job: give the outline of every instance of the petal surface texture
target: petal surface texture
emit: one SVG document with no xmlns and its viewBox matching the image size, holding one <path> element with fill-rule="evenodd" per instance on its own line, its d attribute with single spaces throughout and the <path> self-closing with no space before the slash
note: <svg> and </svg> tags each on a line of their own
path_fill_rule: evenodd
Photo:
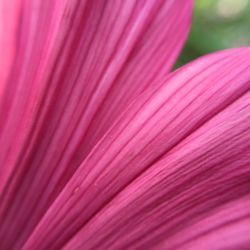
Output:
<svg viewBox="0 0 250 250">
<path fill-rule="evenodd" d="M 24 250 L 65 249 L 226 249 L 237 249 L 249 245 L 250 225 L 249 217 L 250 191 L 250 47 L 223 51 L 206 56 L 172 73 L 157 86 L 152 87 L 135 99 L 99 142 L 80 166 L 55 201 L 50 207 L 24 246 Z"/>
<path fill-rule="evenodd" d="M 110 0 L 106 1 L 100 0 L 2 0 L 0 6 L 1 10 L 7 10 L 6 15 L 1 15 L 2 23 L 10 28 L 5 37 L 1 34 L 0 49 L 5 51 L 6 61 L 0 71 L 0 219 L 0 248 L 5 250 L 12 249 L 20 249 L 44 214 L 89 153 L 106 132 L 110 129 L 120 115 L 134 99 L 149 88 L 159 86 L 161 80 L 171 69 L 185 41 L 190 27 L 192 4 L 192 0 Z"/>
</svg>

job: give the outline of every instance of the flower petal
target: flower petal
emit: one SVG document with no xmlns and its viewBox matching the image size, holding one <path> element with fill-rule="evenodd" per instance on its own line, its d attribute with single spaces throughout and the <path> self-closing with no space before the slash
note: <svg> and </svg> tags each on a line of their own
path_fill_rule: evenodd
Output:
<svg viewBox="0 0 250 250">
<path fill-rule="evenodd" d="M 21 245 L 90 150 L 114 122 L 117 117 L 130 102 L 150 85 L 157 85 L 159 79 L 170 70 L 188 34 L 192 4 L 192 0 L 133 0 L 129 1 L 117 0 L 104 1 L 100 0 L 22 0 L 18 37 L 16 59 L 7 83 L 8 87 L 4 93 L 0 123 L 3 127 L 0 131 L 0 164 L 1 168 L 0 183 L 1 200 L 0 211 L 0 235 L 3 248 L 8 249 L 13 245 L 17 248 Z"/>
<path fill-rule="evenodd" d="M 198 130 L 211 124 L 210 120 L 218 114 L 224 115 L 224 110 L 243 95 L 250 90 L 250 48 L 231 50 L 210 55 L 188 65 L 174 73 L 158 87 L 147 91 L 136 100 L 102 139 L 76 172 L 65 188 L 43 218 L 28 242 L 25 249 L 45 249 L 49 246 L 53 248 L 60 248 L 97 213 L 128 185 L 147 169 L 175 149 L 187 138 Z M 249 121 L 244 113 L 244 124 Z M 235 150 L 241 150 L 240 143 Z M 236 118 L 243 122 L 236 114 Z M 230 118 L 230 113 L 225 117 Z M 246 128 L 243 125 L 242 130 Z"/>
<path fill-rule="evenodd" d="M 64 249 L 96 249 L 100 246 L 105 249 L 217 249 L 234 246 L 238 250 L 243 245 L 248 246 L 250 239 L 250 195 L 250 90 L 247 93 L 210 120 L 170 151 L 158 162 L 152 166 L 126 188 L 100 212 L 77 233 Z"/>
<path fill-rule="evenodd" d="M 1 12 L 0 21 L 0 54 L 4 60 L 1 60 L 0 69 L 0 103 L 2 100 L 3 92 L 5 91 L 7 79 L 12 63 L 13 65 L 15 50 L 16 31 L 18 24 L 18 18 L 12 18 L 12 16 L 17 17 L 20 10 L 20 0 L 2 0 L 0 3 L 0 14 Z M 1 102 L 0 105 L 1 107 Z"/>
</svg>

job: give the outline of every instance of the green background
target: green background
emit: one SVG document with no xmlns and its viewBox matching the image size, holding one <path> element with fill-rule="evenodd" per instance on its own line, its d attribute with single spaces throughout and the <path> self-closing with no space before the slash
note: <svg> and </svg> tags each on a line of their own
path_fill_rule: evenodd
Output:
<svg viewBox="0 0 250 250">
<path fill-rule="evenodd" d="M 178 67 L 202 55 L 215 51 L 227 48 L 245 46 L 250 45 L 250 0 L 195 0 L 194 12 L 191 31 L 187 42 L 175 67 Z"/>
</svg>

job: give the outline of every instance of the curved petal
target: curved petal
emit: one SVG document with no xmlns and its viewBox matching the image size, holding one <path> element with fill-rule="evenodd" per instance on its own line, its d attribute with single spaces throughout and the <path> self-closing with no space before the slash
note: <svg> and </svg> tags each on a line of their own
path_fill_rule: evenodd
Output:
<svg viewBox="0 0 250 250">
<path fill-rule="evenodd" d="M 158 162 L 152 166 L 126 188 L 100 212 L 79 232 L 74 236 L 64 249 L 97 249 L 99 245 L 104 249 L 211 249 L 219 249 L 234 246 L 237 250 L 244 245 L 248 246 L 250 239 L 250 192 L 250 90 L 247 93 L 225 109 L 171 150 Z"/>
<path fill-rule="evenodd" d="M 210 55 L 188 65 L 169 76 L 167 80 L 162 82 L 160 86 L 147 91 L 135 101 L 108 132 L 81 165 L 65 188 L 43 218 L 29 240 L 25 249 L 45 249 L 49 247 L 59 248 L 69 240 L 75 233 L 86 225 L 93 217 L 99 211 L 127 186 L 131 183 L 147 169 L 174 150 L 186 139 L 210 125 L 210 121 L 221 113 L 222 118 L 226 114 L 226 118 L 230 120 L 230 112 L 224 111 L 233 103 L 250 90 L 250 48 L 231 50 Z M 231 117 L 239 119 L 239 126 L 249 124 L 248 117 L 245 110 L 242 119 L 236 115 Z M 241 150 L 240 143 L 235 150 Z M 229 134 L 227 139 L 232 139 Z M 247 128 L 242 126 L 242 130 Z"/>
<path fill-rule="evenodd" d="M 46 0 L 22 0 L 19 20 L 16 59 L 7 82 L 0 114 L 0 164 L 1 168 L 0 181 L 1 200 L 0 217 L 3 222 L 0 227 L 1 244 L 7 249 L 14 245 L 18 248 L 29 234 L 44 213 L 87 154 L 132 100 L 151 85 L 157 85 L 159 79 L 170 70 L 186 38 L 189 29 L 192 4 L 192 0 L 133 0 L 129 1 L 119 0 L 60 0 L 56 1 Z"/>
<path fill-rule="evenodd" d="M 207 250 L 212 248 L 215 249 L 227 249 L 231 250 L 236 249 L 247 249 L 250 243 L 250 237 L 249 239 L 250 229 L 250 216 L 249 211 L 250 203 L 250 199 L 249 195 L 236 200 L 229 202 L 225 205 L 217 208 L 212 214 L 207 214 L 206 217 L 201 219 L 200 221 L 189 226 L 185 229 L 181 231 L 182 235 L 180 238 L 180 233 L 173 237 L 170 244 L 165 241 L 164 247 L 175 247 L 175 249 L 202 249 Z M 186 237 L 182 236 L 187 232 Z"/>
</svg>

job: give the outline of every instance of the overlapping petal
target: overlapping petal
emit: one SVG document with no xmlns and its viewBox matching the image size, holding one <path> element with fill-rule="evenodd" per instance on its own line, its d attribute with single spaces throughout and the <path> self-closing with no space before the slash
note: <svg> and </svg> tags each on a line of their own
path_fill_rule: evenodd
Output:
<svg viewBox="0 0 250 250">
<path fill-rule="evenodd" d="M 174 248 L 176 242 L 185 243 L 174 239 L 179 232 L 198 223 L 202 223 L 202 215 L 206 219 L 227 203 L 243 198 L 249 193 L 249 149 L 250 105 L 249 101 L 250 81 L 250 48 L 231 50 L 210 55 L 188 65 L 172 74 L 158 86 L 147 91 L 134 102 L 102 139 L 79 168 L 39 224 L 24 249 L 45 249 L 49 246 L 56 249 L 64 246 L 68 249 L 82 247 L 90 249 L 101 245 L 103 249 L 126 247 L 141 249 L 146 246 L 153 247 L 157 243 Z M 246 228 L 243 222 L 242 229 Z"/>
<path fill-rule="evenodd" d="M 249 209 L 250 201 L 249 191 L 250 186 L 250 91 L 210 120 L 203 126 L 188 137 L 172 150 L 167 153 L 161 160 L 152 166 L 135 181 L 125 189 L 106 207 L 81 230 L 64 249 L 95 249 L 101 246 L 105 249 L 204 249 L 234 247 L 239 250 L 243 245 L 248 246 L 250 239 L 250 213 Z"/>
<path fill-rule="evenodd" d="M 192 0 L 167 1 L 163 0 L 134 0 L 130 1 L 116 0 L 105 1 L 99 0 L 60 0 L 56 1 L 46 0 L 22 0 L 18 6 L 14 4 L 13 20 L 18 20 L 18 27 L 14 35 L 16 47 L 14 56 L 15 58 L 6 82 L 0 84 L 6 86 L 1 97 L 0 116 L 0 191 L 1 195 L 0 216 L 0 239 L 2 248 L 20 247 L 53 201 L 88 153 L 133 99 L 150 86 L 158 85 L 159 81 L 171 68 L 183 44 L 189 30 Z"/>
</svg>

